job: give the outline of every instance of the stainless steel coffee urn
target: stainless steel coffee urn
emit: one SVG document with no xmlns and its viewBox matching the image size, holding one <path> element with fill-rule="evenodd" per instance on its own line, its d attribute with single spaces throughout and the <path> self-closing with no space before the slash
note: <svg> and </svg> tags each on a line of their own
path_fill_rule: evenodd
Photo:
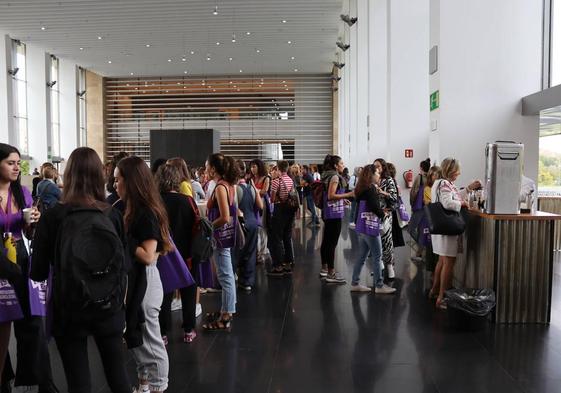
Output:
<svg viewBox="0 0 561 393">
<path fill-rule="evenodd" d="M 486 144 L 486 154 L 485 191 L 486 196 L 485 205 L 485 212 L 491 214 L 520 214 L 519 196 L 521 187 L 522 169 L 524 154 L 524 145 L 519 143 L 512 142 L 496 141 L 498 142 Z"/>
</svg>

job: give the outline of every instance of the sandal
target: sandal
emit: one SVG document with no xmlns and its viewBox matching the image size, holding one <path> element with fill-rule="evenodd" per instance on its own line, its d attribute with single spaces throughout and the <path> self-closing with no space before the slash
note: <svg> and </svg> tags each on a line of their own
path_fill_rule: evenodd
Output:
<svg viewBox="0 0 561 393">
<path fill-rule="evenodd" d="M 221 314 L 221 312 L 212 312 L 210 313 L 206 313 L 205 315 L 205 319 L 206 323 L 210 323 L 220 318 Z"/>
<path fill-rule="evenodd" d="M 437 298 L 436 304 L 436 308 L 440 310 L 447 310 L 447 305 L 445 300 L 444 299 L 438 300 Z"/>
<path fill-rule="evenodd" d="M 220 316 L 219 318 L 213 321 L 203 325 L 203 328 L 208 331 L 212 331 L 225 330 L 230 331 L 231 327 L 232 317 L 228 318 L 229 319 L 224 319 Z"/>
</svg>

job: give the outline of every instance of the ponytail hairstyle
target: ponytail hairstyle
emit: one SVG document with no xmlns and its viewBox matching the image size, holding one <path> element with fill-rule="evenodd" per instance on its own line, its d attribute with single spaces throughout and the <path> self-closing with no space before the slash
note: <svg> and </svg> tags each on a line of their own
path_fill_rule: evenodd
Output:
<svg viewBox="0 0 561 393">
<path fill-rule="evenodd" d="M 210 167 L 214 168 L 215 172 L 222 177 L 222 179 L 231 185 L 236 184 L 238 179 L 238 169 L 235 161 L 232 157 L 226 156 L 220 153 L 214 153 L 207 158 L 207 161 Z"/>
<path fill-rule="evenodd" d="M 331 170 L 332 170 L 336 171 L 336 168 L 339 162 L 340 160 L 341 162 L 341 157 L 336 155 L 328 155 L 330 154 L 326 155 L 324 160 L 323 167 L 324 171 Z"/>
<path fill-rule="evenodd" d="M 21 183 L 21 170 L 17 179 L 11 182 L 10 187 L 17 207 L 21 210 L 26 207 L 25 200 Z M 8 158 L 10 154 L 15 153 L 18 155 L 18 159 L 20 159 L 21 155 L 18 149 L 13 146 L 4 143 L 0 143 L 0 162 Z"/>
<path fill-rule="evenodd" d="M 420 162 L 420 167 L 422 171 L 426 174 L 430 169 L 431 165 L 431 161 L 430 158 L 428 158 L 425 160 Z"/>
<path fill-rule="evenodd" d="M 169 222 L 167 213 L 157 188 L 155 179 L 145 162 L 140 157 L 132 156 L 123 159 L 116 165 L 119 170 L 119 174 L 123 177 L 126 191 L 126 198 L 125 202 L 126 206 L 124 217 L 125 227 L 129 230 L 135 218 L 144 211 L 148 210 L 153 213 L 158 223 L 162 240 L 162 250 L 164 254 L 174 249 L 170 241 Z"/>
<path fill-rule="evenodd" d="M 377 161 L 380 164 L 382 169 L 380 175 L 382 179 L 384 179 L 390 177 L 388 170 L 388 166 L 386 161 L 385 160 L 381 158 L 377 158 L 374 162 L 374 165 Z"/>
</svg>

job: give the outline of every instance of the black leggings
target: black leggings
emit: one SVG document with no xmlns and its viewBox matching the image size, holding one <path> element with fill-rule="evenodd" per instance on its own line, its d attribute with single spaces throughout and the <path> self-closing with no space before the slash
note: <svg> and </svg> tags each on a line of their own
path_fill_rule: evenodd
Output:
<svg viewBox="0 0 561 393">
<path fill-rule="evenodd" d="M 335 251 L 341 231 L 342 219 L 323 219 L 324 223 L 324 229 L 321 247 L 321 261 L 322 265 L 327 265 L 329 270 L 334 268 Z"/>
<path fill-rule="evenodd" d="M 196 304 L 196 297 L 197 285 L 192 285 L 189 287 L 180 289 L 180 291 L 182 306 L 183 328 L 185 332 L 189 332 L 195 328 L 196 320 L 195 314 Z M 168 334 L 171 329 L 171 305 L 175 291 L 164 295 L 163 301 L 159 317 L 160 327 L 161 333 L 163 336 Z"/>
<path fill-rule="evenodd" d="M 66 335 L 55 338 L 56 342 L 62 361 L 67 381 L 69 393 L 90 393 L 92 390 L 88 356 L 87 340 L 87 336 L 76 336 Z M 122 333 L 108 336 L 94 336 L 95 341 L 101 358 L 107 382 L 110 388 L 112 393 L 130 393 L 131 389 L 126 368 L 126 351 L 123 342 Z"/>
</svg>

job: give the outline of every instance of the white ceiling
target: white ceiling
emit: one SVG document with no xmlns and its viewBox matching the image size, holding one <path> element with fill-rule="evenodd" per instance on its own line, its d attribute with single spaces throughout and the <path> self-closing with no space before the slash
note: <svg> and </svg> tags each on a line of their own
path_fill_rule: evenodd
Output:
<svg viewBox="0 0 561 393">
<path fill-rule="evenodd" d="M 0 30 L 23 42 L 36 45 L 57 56 L 74 60 L 80 65 L 106 76 L 147 76 L 184 75 L 184 70 L 190 75 L 293 73 L 295 68 L 300 73 L 330 72 L 336 51 L 335 44 L 340 26 L 341 0 L 95 0 L 12 0 L 0 0 Z M 218 15 L 213 15 L 214 6 L 218 6 Z M 236 34 L 236 42 L 232 43 L 232 34 Z"/>
</svg>

